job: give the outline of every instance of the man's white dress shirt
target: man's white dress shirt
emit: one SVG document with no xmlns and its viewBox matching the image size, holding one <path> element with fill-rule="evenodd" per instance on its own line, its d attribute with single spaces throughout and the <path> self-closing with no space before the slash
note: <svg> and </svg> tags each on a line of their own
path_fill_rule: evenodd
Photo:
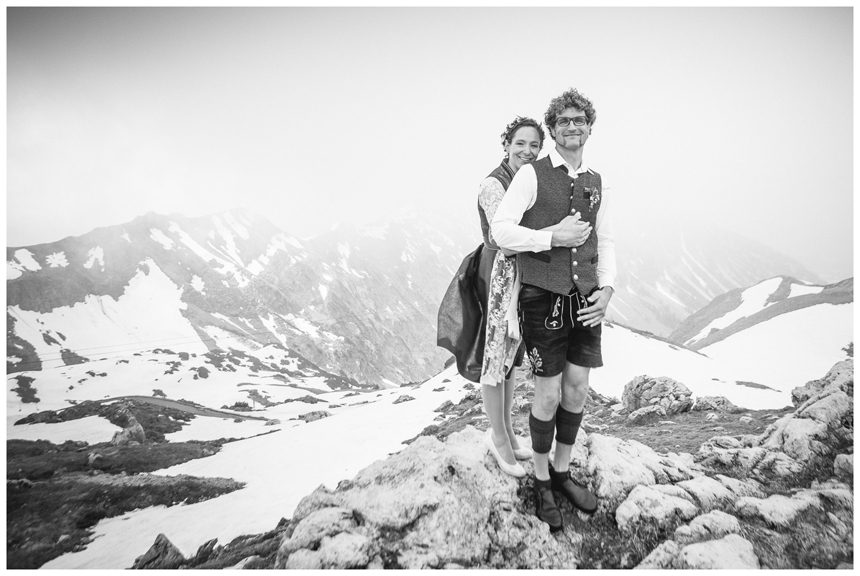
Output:
<svg viewBox="0 0 860 576">
<path fill-rule="evenodd" d="M 534 205 L 537 195 L 537 178 L 533 166 L 526 164 L 518 170 L 497 209 L 491 223 L 492 237 L 499 246 L 518 252 L 543 252 L 551 249 L 552 231 L 531 229 L 519 225 L 524 213 Z M 598 287 L 609 286 L 613 288 L 616 275 L 615 245 L 609 209 L 611 195 L 606 193 L 605 179 L 601 178 L 602 198 L 592 233 L 597 233 L 597 248 L 599 256 L 597 268 Z M 564 160 L 555 147 L 548 154 L 553 167 L 565 165 L 574 179 L 579 174 L 590 171 L 584 162 L 576 170 Z M 560 215 L 560 221 L 568 214 Z"/>
</svg>

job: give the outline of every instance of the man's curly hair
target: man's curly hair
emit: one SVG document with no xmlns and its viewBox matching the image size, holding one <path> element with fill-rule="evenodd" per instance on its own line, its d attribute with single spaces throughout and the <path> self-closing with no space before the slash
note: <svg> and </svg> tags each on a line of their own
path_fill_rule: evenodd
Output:
<svg viewBox="0 0 860 576">
<path fill-rule="evenodd" d="M 594 124 L 596 120 L 596 112 L 590 100 L 580 93 L 575 88 L 571 88 L 552 100 L 544 116 L 544 121 L 549 130 L 553 131 L 558 116 L 564 109 L 572 107 L 582 111 L 586 116 L 589 126 Z"/>
<path fill-rule="evenodd" d="M 542 149 L 546 135 L 539 123 L 535 120 L 531 118 L 517 116 L 512 122 L 508 124 L 505 130 L 501 135 L 501 143 L 504 149 L 506 144 L 510 144 L 512 141 L 517 130 L 523 127 L 534 127 L 538 133 L 540 149 Z"/>
</svg>

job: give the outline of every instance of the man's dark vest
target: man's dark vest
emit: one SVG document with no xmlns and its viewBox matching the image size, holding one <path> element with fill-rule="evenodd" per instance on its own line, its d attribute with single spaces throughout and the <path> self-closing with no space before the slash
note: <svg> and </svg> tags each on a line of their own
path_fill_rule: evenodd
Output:
<svg viewBox="0 0 860 576">
<path fill-rule="evenodd" d="M 500 165 L 491 172 L 487 177 L 492 177 L 497 179 L 501 184 L 506 192 L 513 178 L 514 172 L 505 160 Z M 485 212 L 479 201 L 478 208 L 480 221 L 484 243 L 487 248 L 498 250 L 498 245 L 492 239 L 490 233 L 490 225 Z"/>
<path fill-rule="evenodd" d="M 596 221 L 602 198 L 601 175 L 587 171 L 572 179 L 564 166 L 554 167 L 548 156 L 532 163 L 537 177 L 537 191 L 535 204 L 524 213 L 520 226 L 538 230 L 558 223 L 566 216 L 579 212 L 582 220 L 590 223 L 593 230 L 584 244 L 576 248 L 555 247 L 548 251 L 538 252 L 525 252 L 518 254 L 518 266 L 522 274 L 522 282 L 560 294 L 569 294 L 574 286 L 580 293 L 587 296 L 598 287 L 597 270 L 598 259 Z"/>
</svg>

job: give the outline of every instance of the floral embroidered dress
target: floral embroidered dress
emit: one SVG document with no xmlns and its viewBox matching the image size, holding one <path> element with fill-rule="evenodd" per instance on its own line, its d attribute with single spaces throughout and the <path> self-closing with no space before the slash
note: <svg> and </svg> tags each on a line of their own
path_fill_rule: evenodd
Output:
<svg viewBox="0 0 860 576">
<path fill-rule="evenodd" d="M 513 176 L 513 172 L 505 161 L 501 165 L 493 174 L 481 182 L 478 200 L 481 223 L 486 248 L 493 251 L 495 255 L 490 278 L 488 282 L 488 301 L 486 309 L 486 333 L 480 384 L 494 386 L 502 383 L 508 371 L 522 358 L 518 357 L 521 341 L 516 313 L 519 284 L 515 257 L 506 257 L 492 238 L 489 225 L 503 196 Z"/>
</svg>

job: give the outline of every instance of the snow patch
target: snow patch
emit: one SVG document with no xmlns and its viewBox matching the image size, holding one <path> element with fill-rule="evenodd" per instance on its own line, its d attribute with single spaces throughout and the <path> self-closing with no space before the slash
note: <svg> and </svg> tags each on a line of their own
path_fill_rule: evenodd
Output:
<svg viewBox="0 0 860 576">
<path fill-rule="evenodd" d="M 757 382 L 787 392 L 812 380 L 820 378 L 837 362 L 846 358 L 842 348 L 854 340 L 853 329 L 853 303 L 836 305 L 832 304 L 820 304 L 785 313 L 755 325 L 699 350 L 707 356 L 734 366 L 747 375 L 745 380 Z"/>
<path fill-rule="evenodd" d="M 19 264 L 15 262 L 11 261 L 7 261 L 7 280 L 13 280 L 18 278 L 23 275 L 23 267 Z"/>
<path fill-rule="evenodd" d="M 804 295 L 813 294 L 817 294 L 823 291 L 824 287 L 822 286 L 811 286 L 796 284 L 792 284 L 789 296 L 789 298 Z"/>
<path fill-rule="evenodd" d="M 275 320 L 270 313 L 264 319 L 261 315 L 260 320 L 266 329 L 270 332 L 280 341 L 282 345 L 287 346 L 287 341 L 285 336 L 278 331 L 277 324 Z"/>
<path fill-rule="evenodd" d="M 324 285 L 320 284 L 318 288 L 321 295 L 324 300 L 327 296 L 328 292 L 328 288 Z"/>
<path fill-rule="evenodd" d="M 191 286 L 200 293 L 205 295 L 204 288 L 205 288 L 205 284 L 202 278 L 201 278 L 195 274 L 192 278 L 191 282 Z"/>
<path fill-rule="evenodd" d="M 232 259 L 241 266 L 244 267 L 244 263 L 241 257 L 238 253 L 238 250 L 234 240 L 234 236 L 228 228 L 223 224 L 218 216 L 213 216 L 212 220 L 219 233 L 225 242 L 225 250 Z"/>
<path fill-rule="evenodd" d="M 33 253 L 26 249 L 19 249 L 14 253 L 14 257 L 19 261 L 21 268 L 31 271 L 36 271 L 41 269 L 41 265 L 34 259 Z"/>
<path fill-rule="evenodd" d="M 245 240 L 249 240 L 250 235 L 247 228 L 241 224 L 235 219 L 231 213 L 228 212 L 224 214 L 225 219 L 230 226 L 239 236 Z"/>
<path fill-rule="evenodd" d="M 66 267 L 69 265 L 64 252 L 58 252 L 48 255 L 46 258 L 46 263 L 50 267 Z"/>
<path fill-rule="evenodd" d="M 304 246 L 295 238 L 282 233 L 281 237 L 285 242 L 299 249 L 304 249 Z"/>
<path fill-rule="evenodd" d="M 319 329 L 304 318 L 294 316 L 293 314 L 288 314 L 286 318 L 290 323 L 294 325 L 296 329 L 313 337 L 319 337 Z"/>
<path fill-rule="evenodd" d="M 115 433 L 123 429 L 111 423 L 107 419 L 97 416 L 90 416 L 83 418 L 50 424 L 46 423 L 27 424 L 7 426 L 7 439 L 28 440 L 32 441 L 43 440 L 57 444 L 61 444 L 67 441 L 84 441 L 90 444 L 109 442 Z"/>
<path fill-rule="evenodd" d="M 760 283 L 743 291 L 741 295 L 742 301 L 738 307 L 722 316 L 713 320 L 687 343 L 695 342 L 704 338 L 714 329 L 720 330 L 729 326 L 737 320 L 754 314 L 774 303 L 766 303 L 767 298 L 778 288 L 782 281 L 779 276 Z"/>
<path fill-rule="evenodd" d="M 170 250 L 174 248 L 175 244 L 171 239 L 164 234 L 161 230 L 153 227 L 150 231 L 150 238 L 159 243 L 166 249 Z"/>
<path fill-rule="evenodd" d="M 84 267 L 90 269 L 95 262 L 100 262 L 99 263 L 103 272 L 105 266 L 103 257 L 104 255 L 103 249 L 99 246 L 89 250 L 88 255 L 89 258 L 85 264 L 84 262 Z"/>
</svg>

